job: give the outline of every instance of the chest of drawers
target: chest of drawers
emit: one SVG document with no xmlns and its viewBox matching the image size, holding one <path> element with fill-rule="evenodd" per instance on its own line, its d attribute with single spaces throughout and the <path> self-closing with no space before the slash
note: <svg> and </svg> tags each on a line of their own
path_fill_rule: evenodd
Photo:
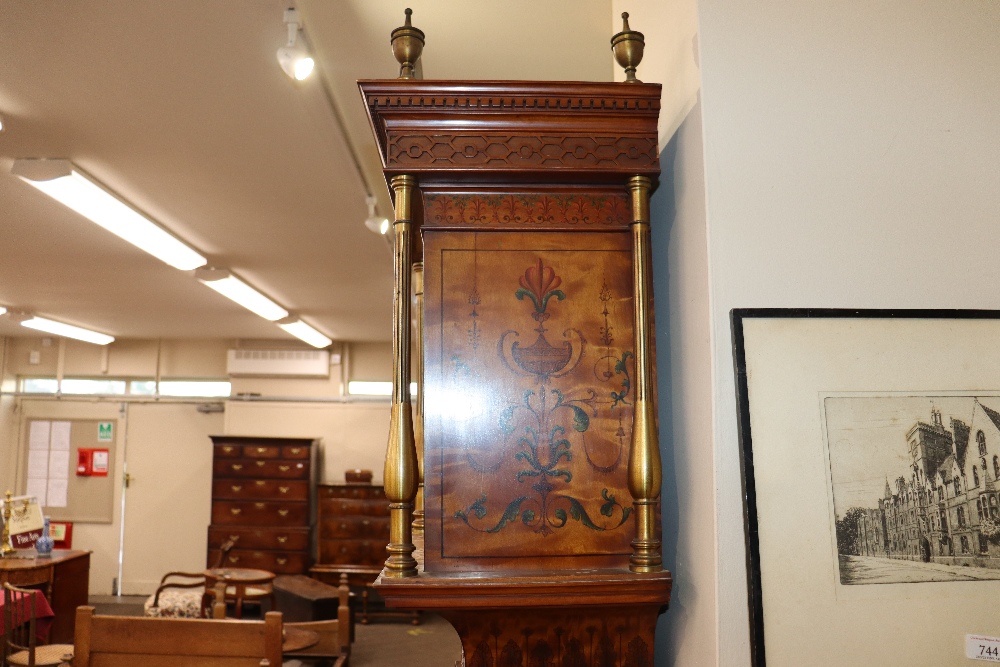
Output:
<svg viewBox="0 0 1000 667">
<path fill-rule="evenodd" d="M 319 520 L 318 563 L 325 565 L 357 565 L 376 566 L 380 569 L 386 557 L 385 549 L 389 535 L 389 510 L 382 486 L 351 484 L 339 485 L 320 485 L 318 493 Z"/>
<path fill-rule="evenodd" d="M 312 560 L 314 527 L 316 518 L 317 442 L 311 439 L 240 436 L 213 436 L 213 470 L 211 524 L 209 528 L 207 564 L 215 564 L 222 543 L 228 538 L 238 538 L 236 543 L 223 566 L 262 569 L 281 574 L 299 574 L 307 572 Z"/>
</svg>

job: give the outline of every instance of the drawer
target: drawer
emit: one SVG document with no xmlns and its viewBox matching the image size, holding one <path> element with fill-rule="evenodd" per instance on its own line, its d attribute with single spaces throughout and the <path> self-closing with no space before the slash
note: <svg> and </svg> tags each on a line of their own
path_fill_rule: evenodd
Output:
<svg viewBox="0 0 1000 667">
<path fill-rule="evenodd" d="M 210 548 L 218 549 L 225 540 L 234 537 L 238 538 L 236 546 L 241 549 L 252 549 L 303 551 L 310 551 L 310 529 L 306 527 L 279 527 L 265 528 L 225 527 L 212 525 L 208 529 L 208 544 Z"/>
<path fill-rule="evenodd" d="M 319 528 L 320 534 L 325 538 L 367 538 L 372 537 L 383 538 L 387 544 L 390 532 L 390 519 L 386 517 L 330 517 L 322 521 Z"/>
<path fill-rule="evenodd" d="M 386 547 L 388 540 L 365 540 L 351 539 L 337 540 L 321 539 L 319 543 L 319 561 L 324 564 L 368 564 L 377 565 L 383 563 L 387 557 Z"/>
<path fill-rule="evenodd" d="M 234 567 L 266 570 L 278 574 L 292 574 L 305 572 L 309 566 L 307 554 L 299 552 L 290 552 L 234 549 L 227 555 L 222 567 Z M 217 562 L 219 551 L 214 549 L 209 549 L 206 562 L 213 563 Z"/>
<path fill-rule="evenodd" d="M 264 459 L 276 459 L 280 457 L 281 447 L 273 445 L 252 445 L 248 444 L 243 446 L 243 456 L 247 458 Z"/>
<path fill-rule="evenodd" d="M 385 499 L 384 487 L 380 486 L 360 485 L 320 485 L 318 489 L 318 494 L 321 499 L 328 498 L 359 499 L 378 499 L 387 502 Z"/>
<path fill-rule="evenodd" d="M 305 481 L 292 480 L 288 481 L 269 479 L 248 480 L 240 479 L 224 479 L 213 481 L 212 499 L 231 499 L 235 500 L 250 499 L 269 499 L 306 501 L 309 497 L 309 483 Z"/>
<path fill-rule="evenodd" d="M 218 444 L 214 446 L 214 454 L 215 458 L 237 458 L 242 456 L 242 445 L 226 444 Z"/>
<path fill-rule="evenodd" d="M 284 526 L 309 525 L 309 512 L 308 503 L 300 502 L 292 502 L 268 501 L 254 502 L 221 500 L 212 502 L 212 523 L 224 525 L 275 526 Z"/>
<path fill-rule="evenodd" d="M 305 446 L 285 446 L 281 448 L 281 458 L 288 459 L 308 459 L 310 456 L 310 448 Z"/>
<path fill-rule="evenodd" d="M 388 501 L 384 499 L 362 500 L 354 499 L 324 498 L 319 501 L 319 515 L 325 518 L 346 516 L 350 515 L 377 516 L 385 517 L 390 515 Z"/>
<path fill-rule="evenodd" d="M 216 478 L 255 478 L 292 479 L 309 479 L 309 461 L 303 461 L 267 460 L 263 459 L 251 460 L 242 458 L 238 460 L 220 459 L 213 462 L 213 473 Z"/>
</svg>

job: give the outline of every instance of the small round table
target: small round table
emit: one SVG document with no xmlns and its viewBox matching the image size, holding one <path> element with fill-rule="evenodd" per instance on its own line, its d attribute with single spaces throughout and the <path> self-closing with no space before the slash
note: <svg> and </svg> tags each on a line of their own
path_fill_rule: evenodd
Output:
<svg viewBox="0 0 1000 667">
<path fill-rule="evenodd" d="M 225 585 L 225 600 L 233 600 L 235 604 L 234 618 L 242 618 L 242 608 L 245 600 L 258 601 L 266 597 L 270 599 L 272 609 L 274 605 L 273 581 L 276 577 L 275 573 L 264 570 L 243 568 L 213 568 L 205 571 L 205 589 L 208 597 L 214 597 L 214 587 L 220 583 Z"/>
</svg>

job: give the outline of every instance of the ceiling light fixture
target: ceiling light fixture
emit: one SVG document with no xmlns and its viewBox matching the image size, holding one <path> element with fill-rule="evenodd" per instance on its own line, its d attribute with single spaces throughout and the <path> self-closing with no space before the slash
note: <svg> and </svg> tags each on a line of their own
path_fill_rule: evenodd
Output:
<svg viewBox="0 0 1000 667">
<path fill-rule="evenodd" d="M 2 306 L 0 306 L 0 315 L 2 315 L 6 313 L 7 312 L 7 308 Z"/>
<path fill-rule="evenodd" d="M 388 219 L 383 216 L 376 215 L 376 207 L 377 199 L 373 196 L 367 196 L 368 216 L 364 222 L 365 226 L 374 233 L 382 235 L 386 235 L 389 229 L 390 224 Z"/>
<path fill-rule="evenodd" d="M 277 58 L 280 65 L 287 75 L 297 81 L 302 81 L 310 75 L 315 67 L 315 63 L 304 43 L 304 37 L 299 42 L 300 24 L 297 9 L 289 8 L 284 13 L 284 22 L 287 26 L 288 36 L 287 44 L 277 50 Z"/>
<path fill-rule="evenodd" d="M 321 349 L 325 348 L 332 344 L 332 340 L 314 328 L 294 316 L 292 316 L 276 322 L 283 330 L 316 348 Z"/>
<path fill-rule="evenodd" d="M 288 312 L 276 303 L 224 269 L 210 268 L 199 268 L 195 273 L 196 278 L 212 289 L 265 319 L 272 321 L 279 320 L 288 316 Z"/>
<path fill-rule="evenodd" d="M 87 329 L 58 322 L 45 318 L 28 315 L 14 318 L 21 319 L 20 324 L 25 327 L 52 334 L 75 339 L 99 345 L 107 345 L 114 341 L 114 337 Z"/>
<path fill-rule="evenodd" d="M 107 230 L 166 263 L 180 270 L 191 270 L 206 264 L 206 259 L 86 175 L 68 160 L 58 159 L 19 159 L 14 161 L 12 172 L 24 181 Z"/>
</svg>

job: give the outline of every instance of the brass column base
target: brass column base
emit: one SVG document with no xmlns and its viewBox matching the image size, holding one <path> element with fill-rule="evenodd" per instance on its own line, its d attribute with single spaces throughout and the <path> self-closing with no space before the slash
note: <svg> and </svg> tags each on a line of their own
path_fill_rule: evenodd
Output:
<svg viewBox="0 0 1000 667">
<path fill-rule="evenodd" d="M 390 503 L 389 507 L 392 524 L 399 524 L 399 532 L 402 542 L 390 542 L 386 548 L 388 554 L 383 575 L 392 578 L 398 578 L 413 577 L 418 575 L 417 562 L 412 555 L 415 550 L 410 530 L 411 513 L 413 507 L 413 503 Z"/>
</svg>

